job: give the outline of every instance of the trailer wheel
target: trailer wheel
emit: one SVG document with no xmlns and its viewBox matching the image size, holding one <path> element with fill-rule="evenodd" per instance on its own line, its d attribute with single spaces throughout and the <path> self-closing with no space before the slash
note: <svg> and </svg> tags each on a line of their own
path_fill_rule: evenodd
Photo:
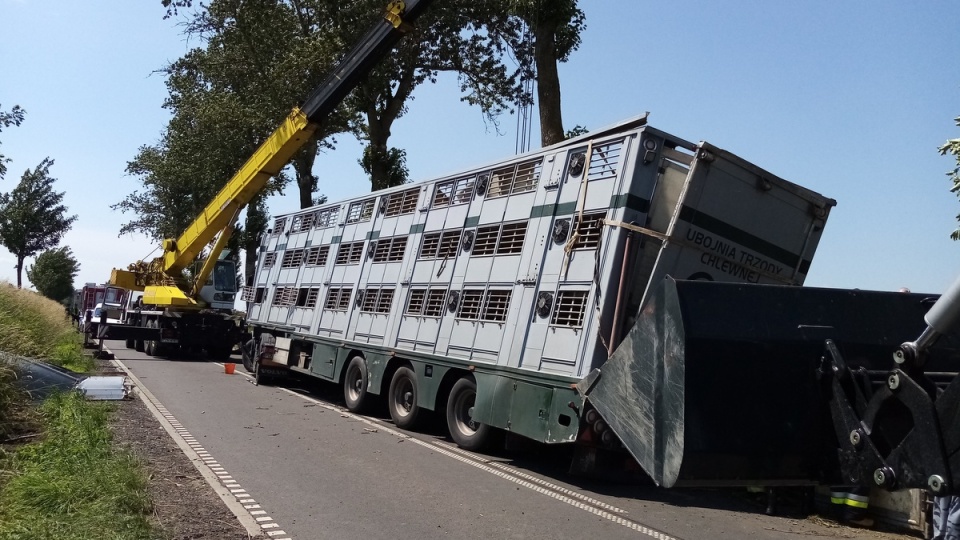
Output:
<svg viewBox="0 0 960 540">
<path fill-rule="evenodd" d="M 404 429 L 412 429 L 417 423 L 420 411 L 417 401 L 417 388 L 415 372 L 408 367 L 404 366 L 397 369 L 392 378 L 388 393 L 388 407 L 390 415 L 397 427 Z"/>
<path fill-rule="evenodd" d="M 371 400 L 367 390 L 368 380 L 368 373 L 364 358 L 358 355 L 352 357 L 345 371 L 343 384 L 344 398 L 347 409 L 352 412 L 359 413 L 365 411 Z"/>
<path fill-rule="evenodd" d="M 135 346 L 135 340 L 133 339 L 126 339 L 125 342 L 125 347 L 128 349 L 133 349 Z"/>
<path fill-rule="evenodd" d="M 473 418 L 476 395 L 476 383 L 470 378 L 465 377 L 458 380 L 451 389 L 446 408 L 446 419 L 449 432 L 451 437 L 458 446 L 469 451 L 478 451 L 487 447 L 491 443 L 493 429 L 491 426 L 477 422 Z"/>
<path fill-rule="evenodd" d="M 134 350 L 138 352 L 144 352 L 145 349 L 144 340 L 135 340 L 134 343 Z"/>
</svg>

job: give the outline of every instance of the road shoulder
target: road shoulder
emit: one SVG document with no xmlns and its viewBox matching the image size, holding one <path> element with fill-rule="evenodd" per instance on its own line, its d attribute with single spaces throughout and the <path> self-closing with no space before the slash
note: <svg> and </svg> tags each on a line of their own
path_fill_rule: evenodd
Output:
<svg viewBox="0 0 960 540">
<path fill-rule="evenodd" d="M 170 540 L 204 539 L 249 540 L 251 536 L 235 514 L 227 507 L 208 482 L 158 420 L 140 397 L 136 396 L 131 399 L 117 402 L 111 421 L 111 427 L 116 445 L 133 453 L 140 461 L 149 479 L 149 492 L 154 505 L 154 518 Z M 117 371 L 108 361 L 100 365 L 103 371 Z"/>
</svg>

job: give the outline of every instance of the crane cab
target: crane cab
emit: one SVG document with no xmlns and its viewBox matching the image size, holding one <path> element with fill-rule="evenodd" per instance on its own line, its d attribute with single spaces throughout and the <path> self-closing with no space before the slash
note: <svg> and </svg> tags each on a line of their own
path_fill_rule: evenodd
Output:
<svg viewBox="0 0 960 540">
<path fill-rule="evenodd" d="M 213 271 L 200 291 L 200 297 L 210 308 L 232 310 L 234 306 L 237 290 L 237 281 L 236 266 L 234 262 L 229 260 L 217 260 Z"/>
</svg>

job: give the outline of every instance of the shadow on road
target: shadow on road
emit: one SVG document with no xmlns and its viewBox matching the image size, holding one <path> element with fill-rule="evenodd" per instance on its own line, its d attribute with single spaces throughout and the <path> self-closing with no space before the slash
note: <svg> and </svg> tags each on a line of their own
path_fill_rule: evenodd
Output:
<svg viewBox="0 0 960 540">
<path fill-rule="evenodd" d="M 677 507 L 701 508 L 752 513 L 766 513 L 770 502 L 766 491 L 751 492 L 744 488 L 681 488 L 665 489 L 657 487 L 648 479 L 635 476 L 628 480 L 615 481 L 583 477 L 569 473 L 574 451 L 573 445 L 549 445 L 506 434 L 503 441 L 491 450 L 478 454 L 498 462 L 540 476 L 549 481 L 568 484 L 576 489 L 611 497 L 654 502 Z M 341 386 L 307 377 L 293 377 L 284 381 L 277 381 L 276 385 L 340 407 L 345 407 Z M 809 488 L 782 487 L 775 490 L 777 516 L 805 519 L 812 511 L 812 495 Z M 430 412 L 417 432 L 452 444 L 442 415 Z M 389 422 L 390 417 L 382 400 L 365 415 Z"/>
</svg>

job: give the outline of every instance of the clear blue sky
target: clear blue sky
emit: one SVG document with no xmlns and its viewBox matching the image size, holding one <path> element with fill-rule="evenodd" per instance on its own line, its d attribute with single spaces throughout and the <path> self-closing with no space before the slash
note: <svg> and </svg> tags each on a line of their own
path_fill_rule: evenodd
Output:
<svg viewBox="0 0 960 540">
<path fill-rule="evenodd" d="M 579 124 L 595 129 L 650 110 L 650 124 L 688 140 L 705 140 L 736 153 L 778 175 L 837 200 L 806 284 L 814 286 L 890 290 L 906 286 L 918 292 L 942 292 L 960 272 L 960 244 L 948 239 L 960 207 L 945 173 L 954 163 L 935 149 L 947 139 L 960 137 L 952 119 L 960 115 L 960 4 L 954 1 L 656 2 L 629 0 L 582 0 L 588 27 L 581 48 L 560 70 L 565 127 Z M 139 186 L 124 170 L 139 146 L 157 141 L 169 115 L 160 106 L 166 94 L 163 77 L 153 72 L 200 43 L 186 41 L 176 19 L 164 20 L 160 0 L 85 2 L 21 0 L 0 0 L 0 109 L 19 104 L 28 111 L 24 125 L 0 132 L 0 151 L 13 160 L 0 192 L 12 189 L 25 169 L 35 167 L 46 155 L 57 160 L 51 171 L 77 223 L 65 239 L 82 265 L 76 284 L 106 281 L 110 271 L 149 254 L 155 246 L 142 237 L 116 237 L 121 224 L 131 219 L 108 208 Z M 460 103 L 455 80 L 443 77 L 436 86 L 420 88 L 407 116 L 396 122 L 392 144 L 407 150 L 412 178 L 421 180 L 511 155 L 515 146 L 515 116 L 504 116 L 498 136 L 476 110 Z M 334 201 L 370 190 L 357 163 L 360 145 L 343 137 L 337 150 L 317 159 L 321 190 Z M 298 205 L 293 190 L 270 201 L 272 213 L 288 212 Z M 15 281 L 14 258 L 0 247 L 0 279 Z"/>
</svg>

